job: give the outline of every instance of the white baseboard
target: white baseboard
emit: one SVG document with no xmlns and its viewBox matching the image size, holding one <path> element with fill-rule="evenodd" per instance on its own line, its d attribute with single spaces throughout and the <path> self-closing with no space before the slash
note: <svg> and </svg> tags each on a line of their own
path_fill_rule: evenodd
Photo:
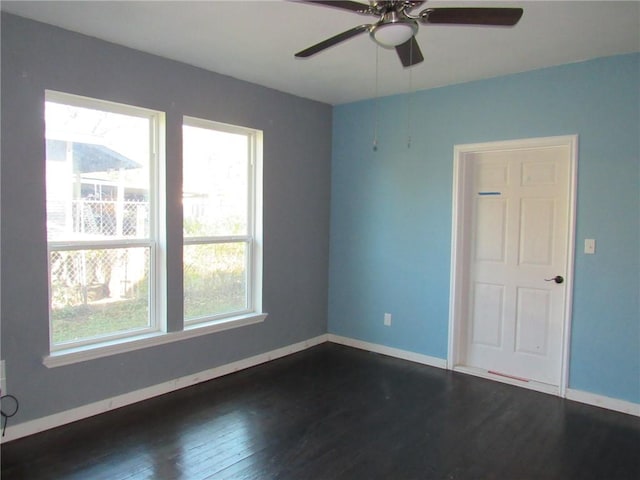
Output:
<svg viewBox="0 0 640 480">
<path fill-rule="evenodd" d="M 327 335 L 323 334 L 314 338 L 224 365 L 131 392 L 37 419 L 7 427 L 5 436 L 1 439 L 3 443 L 67 424 L 76 421 L 132 404 L 216 378 L 280 358 L 312 347 L 327 341 Z"/>
<path fill-rule="evenodd" d="M 627 414 L 640 417 L 640 404 L 618 399 L 595 394 L 588 392 L 568 388 L 566 391 L 566 399 L 571 400 L 590 405 L 608 409 Z"/>
<path fill-rule="evenodd" d="M 422 364 L 439 368 L 446 369 L 447 363 L 445 359 L 430 356 L 377 344 L 340 336 L 332 334 L 328 334 L 328 341 L 334 343 L 352 347 L 385 355 Z"/>
</svg>

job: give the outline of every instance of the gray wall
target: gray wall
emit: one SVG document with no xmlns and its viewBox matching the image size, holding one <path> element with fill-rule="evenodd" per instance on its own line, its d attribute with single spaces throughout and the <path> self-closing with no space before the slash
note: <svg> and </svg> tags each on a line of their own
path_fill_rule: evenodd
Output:
<svg viewBox="0 0 640 480">
<path fill-rule="evenodd" d="M 245 358 L 326 333 L 332 106 L 293 96 L 7 14 L 2 14 L 2 125 L 1 166 L 2 358 L 6 360 L 8 390 L 19 398 L 21 409 L 13 424 L 20 423 Z M 181 218 L 180 137 L 182 114 L 264 130 L 264 245 L 263 308 L 270 314 L 264 323 L 48 370 L 41 361 L 48 353 L 47 265 L 45 220 L 44 89 L 56 90 L 159 110 L 167 113 L 167 151 L 169 251 L 169 271 L 181 271 Z M 179 325 L 182 312 L 182 291 L 180 279 L 174 276 L 168 288 L 170 326 Z"/>
</svg>

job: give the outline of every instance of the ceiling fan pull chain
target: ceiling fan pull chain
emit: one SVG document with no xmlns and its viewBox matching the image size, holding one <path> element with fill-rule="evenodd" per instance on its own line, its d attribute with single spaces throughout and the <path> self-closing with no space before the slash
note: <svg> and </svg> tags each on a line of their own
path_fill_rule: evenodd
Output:
<svg viewBox="0 0 640 480">
<path fill-rule="evenodd" d="M 411 143 L 412 139 L 411 134 L 411 126 L 412 108 L 411 110 L 412 102 L 412 96 L 413 92 L 412 81 L 412 71 L 413 67 L 411 65 L 409 68 L 409 90 L 407 98 L 407 134 L 407 148 L 411 149 Z M 413 59 L 413 49 L 411 46 L 410 51 L 410 64 L 413 65 L 412 61 Z"/>
<path fill-rule="evenodd" d="M 379 57 L 379 51 L 380 47 L 376 46 L 375 76 L 375 88 L 374 121 L 374 127 L 373 150 L 376 153 L 378 149 L 378 129 L 379 107 L 378 89 Z"/>
</svg>

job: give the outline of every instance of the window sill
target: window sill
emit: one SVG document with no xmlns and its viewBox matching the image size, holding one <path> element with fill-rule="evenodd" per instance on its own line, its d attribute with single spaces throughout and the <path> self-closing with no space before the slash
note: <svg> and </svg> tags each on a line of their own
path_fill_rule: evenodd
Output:
<svg viewBox="0 0 640 480">
<path fill-rule="evenodd" d="M 90 360 L 124 353 L 183 340 L 226 330 L 263 322 L 269 314 L 263 313 L 252 313 L 217 321 L 188 326 L 183 331 L 164 333 L 154 333 L 75 348 L 53 352 L 43 358 L 43 363 L 47 368 L 51 368 L 73 364 Z"/>
</svg>

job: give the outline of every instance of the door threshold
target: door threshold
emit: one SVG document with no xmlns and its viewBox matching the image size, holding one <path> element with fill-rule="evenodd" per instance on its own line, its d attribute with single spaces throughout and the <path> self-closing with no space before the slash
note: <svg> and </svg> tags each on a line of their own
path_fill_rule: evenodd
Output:
<svg viewBox="0 0 640 480">
<path fill-rule="evenodd" d="M 515 386 L 553 395 L 560 396 L 560 391 L 559 386 L 544 383 L 522 378 L 496 372 L 468 366 L 459 365 L 453 367 L 453 371 L 471 375 Z"/>
</svg>

